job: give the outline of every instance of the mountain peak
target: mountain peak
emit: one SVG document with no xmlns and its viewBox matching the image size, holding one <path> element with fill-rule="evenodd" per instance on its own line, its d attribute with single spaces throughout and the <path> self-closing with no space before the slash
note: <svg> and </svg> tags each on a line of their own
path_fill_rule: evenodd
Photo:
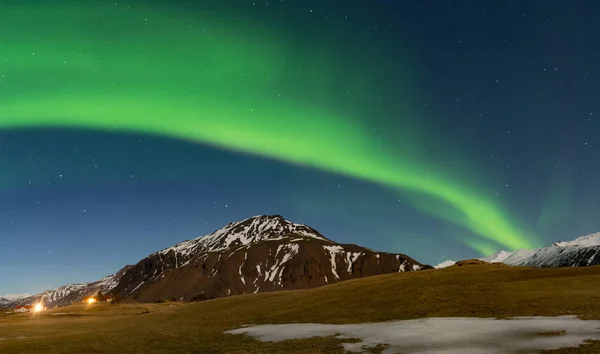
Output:
<svg viewBox="0 0 600 354">
<path fill-rule="evenodd" d="M 238 246 L 242 246 L 263 241 L 270 241 L 281 240 L 287 238 L 303 238 L 316 239 L 327 242 L 331 242 L 315 230 L 303 224 L 298 224 L 288 221 L 280 215 L 258 215 L 236 222 L 231 223 L 209 235 L 196 239 L 205 243 L 209 251 L 219 251 Z"/>
<path fill-rule="evenodd" d="M 238 248 L 265 241 L 272 241 L 288 239 L 291 241 L 301 239 L 308 239 L 317 240 L 335 245 L 335 243 L 326 238 L 313 228 L 302 224 L 297 224 L 289 221 L 280 215 L 258 215 L 239 221 L 230 223 L 208 235 L 202 236 L 195 239 L 185 241 L 163 250 L 157 253 L 164 255 L 172 251 L 178 256 L 178 262 L 188 262 L 194 254 L 210 252 L 220 252 L 229 249 Z"/>
<path fill-rule="evenodd" d="M 585 247 L 594 246 L 600 246 L 600 232 L 596 233 L 580 237 L 574 240 L 566 242 L 554 242 L 554 246 L 560 247 L 573 246 Z"/>
</svg>

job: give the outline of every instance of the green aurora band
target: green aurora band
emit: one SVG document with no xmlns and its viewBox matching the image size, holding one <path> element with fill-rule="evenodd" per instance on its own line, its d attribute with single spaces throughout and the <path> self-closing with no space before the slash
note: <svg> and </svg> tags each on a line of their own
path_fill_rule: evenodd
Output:
<svg viewBox="0 0 600 354">
<path fill-rule="evenodd" d="M 299 90 L 314 89 L 317 95 L 328 95 L 333 87 L 328 58 L 322 58 L 308 67 L 314 69 L 303 75 L 289 76 L 295 69 L 289 60 L 293 54 L 281 35 L 239 18 L 211 15 L 200 26 L 182 11 L 174 12 L 166 8 L 105 6 L 57 5 L 24 6 L 6 5 L 0 8 L 0 75 L 0 129 L 24 129 L 44 127 L 77 128 L 158 135 L 200 143 L 310 167 L 372 182 L 397 190 L 406 190 L 435 200 L 456 212 L 446 216 L 433 208 L 423 210 L 468 229 L 489 243 L 464 240 L 466 245 L 486 255 L 492 248 L 489 244 L 510 249 L 535 247 L 539 244 L 536 235 L 523 230 L 499 207 L 474 188 L 455 188 L 457 183 L 408 153 L 392 153 L 365 125 L 361 117 L 350 117 L 344 112 L 285 91 L 291 81 Z"/>
</svg>

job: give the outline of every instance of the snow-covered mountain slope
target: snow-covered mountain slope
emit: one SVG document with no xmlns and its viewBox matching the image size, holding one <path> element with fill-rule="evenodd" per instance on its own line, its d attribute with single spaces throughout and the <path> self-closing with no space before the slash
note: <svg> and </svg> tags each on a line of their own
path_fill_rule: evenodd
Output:
<svg viewBox="0 0 600 354">
<path fill-rule="evenodd" d="M 0 308 L 6 308 L 11 307 L 10 305 L 14 302 L 24 298 L 30 297 L 32 295 L 30 294 L 8 294 L 6 295 L 0 296 Z"/>
<path fill-rule="evenodd" d="M 513 253 L 510 252 L 502 251 L 500 251 L 490 256 L 482 258 L 480 260 L 491 263 L 497 263 L 502 262 Z"/>
<path fill-rule="evenodd" d="M 574 246 L 583 247 L 596 246 L 600 246 L 600 232 L 580 237 L 572 241 L 564 242 L 559 241 L 553 244 L 559 247 Z"/>
<path fill-rule="evenodd" d="M 315 230 L 305 225 L 293 223 L 278 215 L 262 215 L 229 224 L 211 234 L 181 243 L 150 255 L 141 261 L 126 273 L 115 290 L 122 298 L 132 298 L 142 301 L 151 301 L 166 299 L 190 300 L 256 292 L 309 288 L 363 276 L 388 273 L 419 270 L 425 266 L 405 255 L 376 252 L 359 246 L 339 244 L 328 239 Z"/>
<path fill-rule="evenodd" d="M 456 262 L 452 260 L 446 260 L 433 267 L 433 268 L 438 269 L 440 269 L 448 267 L 454 265 Z"/>
<path fill-rule="evenodd" d="M 572 241 L 564 242 L 557 242 L 550 246 L 531 250 L 518 250 L 514 252 L 508 252 L 502 251 L 489 257 L 480 259 L 488 262 L 500 262 L 513 266 L 550 267 L 571 267 L 596 265 L 600 264 L 600 232 L 586 236 L 580 237 Z"/>
<path fill-rule="evenodd" d="M 37 302 L 42 302 L 48 308 L 64 306 L 72 303 L 81 301 L 84 297 L 92 295 L 97 292 L 108 293 L 116 287 L 120 278 L 129 265 L 115 274 L 105 277 L 97 281 L 86 283 L 78 283 L 59 287 L 59 288 L 42 292 L 42 293 L 26 297 L 14 299 L 9 301 L 3 305 L 0 302 L 0 307 L 13 307 L 21 305 L 30 305 Z"/>
</svg>

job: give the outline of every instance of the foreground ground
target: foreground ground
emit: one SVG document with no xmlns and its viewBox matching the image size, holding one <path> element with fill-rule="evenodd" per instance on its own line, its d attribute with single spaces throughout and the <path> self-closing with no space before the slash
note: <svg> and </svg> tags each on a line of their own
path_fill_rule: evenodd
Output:
<svg viewBox="0 0 600 354">
<path fill-rule="evenodd" d="M 311 290 L 238 296 L 190 304 L 171 303 L 159 304 L 79 305 L 48 311 L 42 314 L 0 314 L 0 352 L 1 353 L 192 353 L 197 354 L 220 353 L 342 353 L 341 340 L 333 337 L 305 339 L 273 343 L 262 343 L 245 336 L 224 334 L 223 331 L 251 324 L 269 324 L 299 322 L 344 324 L 430 317 L 490 317 L 579 315 L 587 319 L 600 319 L 600 267 L 549 269 L 537 269 L 510 267 L 499 265 L 475 265 L 407 273 L 393 274 L 353 280 Z M 600 342 L 593 342 L 581 347 L 548 352 L 553 353 L 600 353 Z"/>
</svg>

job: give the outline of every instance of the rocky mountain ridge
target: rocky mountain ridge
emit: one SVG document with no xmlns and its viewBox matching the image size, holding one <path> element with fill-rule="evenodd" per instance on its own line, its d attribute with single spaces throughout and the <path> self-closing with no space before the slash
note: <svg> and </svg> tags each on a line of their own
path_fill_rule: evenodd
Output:
<svg viewBox="0 0 600 354">
<path fill-rule="evenodd" d="M 209 235 L 184 242 L 150 255 L 126 272 L 114 292 L 123 298 L 145 301 L 155 301 L 161 299 L 191 300 L 260 292 L 311 288 L 358 277 L 395 272 L 419 270 L 424 266 L 406 255 L 375 252 L 356 245 L 343 245 L 330 240 L 308 226 L 290 222 L 278 215 L 262 215 L 229 224 Z"/>
<path fill-rule="evenodd" d="M 193 301 L 233 295 L 282 290 L 305 289 L 360 277 L 395 272 L 413 271 L 430 268 L 405 255 L 373 251 L 356 245 L 336 243 L 309 226 L 293 223 L 278 215 L 260 215 L 229 224 L 211 234 L 182 242 L 152 254 L 132 266 L 128 266 L 112 275 L 91 283 L 73 284 L 7 303 L 5 307 L 28 304 L 41 301 L 49 307 L 68 305 L 96 292 L 110 293 L 125 301 L 129 300 L 147 302 L 169 299 Z"/>
<path fill-rule="evenodd" d="M 561 267 L 576 267 L 598 265 L 600 264 L 600 232 L 584 236 L 571 241 L 558 241 L 549 246 L 530 250 L 521 249 L 513 252 L 501 251 L 490 256 L 479 259 L 491 263 L 499 262 L 513 266 L 523 266 L 544 268 Z M 445 261 L 435 266 L 435 268 L 442 268 L 453 265 L 453 261 Z"/>
<path fill-rule="evenodd" d="M 31 305 L 38 302 L 43 302 L 47 308 L 65 306 L 80 301 L 84 298 L 92 295 L 97 292 L 108 293 L 117 285 L 119 280 L 125 272 L 130 266 L 126 266 L 115 274 L 103 278 L 97 281 L 86 283 L 77 283 L 59 287 L 59 288 L 45 291 L 39 294 L 7 301 L 4 303 L 0 302 L 0 307 L 6 307 L 13 308 L 17 306 Z"/>
</svg>

